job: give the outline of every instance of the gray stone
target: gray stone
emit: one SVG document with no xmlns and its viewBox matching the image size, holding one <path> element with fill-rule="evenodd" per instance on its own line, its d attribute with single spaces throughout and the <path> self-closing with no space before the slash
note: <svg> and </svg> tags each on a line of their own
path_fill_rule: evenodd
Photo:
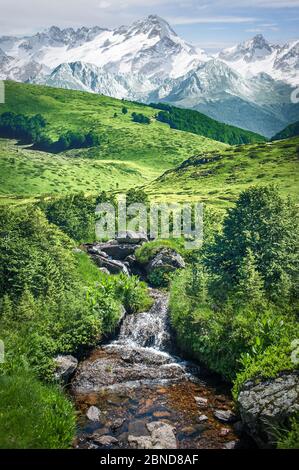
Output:
<svg viewBox="0 0 299 470">
<path fill-rule="evenodd" d="M 139 449 L 177 449 L 177 443 L 175 433 L 174 434 L 175 428 L 171 425 L 161 421 L 155 421 L 156 422 L 147 423 L 146 427 L 151 435 L 136 436 L 130 435 L 128 437 L 128 441 L 131 447 Z"/>
<path fill-rule="evenodd" d="M 199 423 L 200 422 L 203 422 L 208 421 L 209 418 L 205 415 L 200 415 L 198 418 Z"/>
<path fill-rule="evenodd" d="M 117 418 L 119 419 L 115 419 L 111 425 L 112 426 L 110 426 L 113 431 L 117 430 L 122 427 L 123 423 L 124 425 L 125 419 L 123 418 Z"/>
<path fill-rule="evenodd" d="M 125 244 L 114 244 L 107 243 L 103 244 L 99 244 L 100 251 L 103 252 L 108 256 L 114 259 L 124 261 L 129 255 L 133 255 L 135 251 L 138 247 L 140 245 L 127 243 Z"/>
<path fill-rule="evenodd" d="M 207 408 L 208 406 L 208 400 L 206 398 L 202 397 L 194 397 L 195 400 L 197 404 L 200 408 Z"/>
<path fill-rule="evenodd" d="M 62 381 L 63 383 L 67 383 L 77 368 L 78 364 L 78 360 L 74 357 L 70 355 L 59 355 L 54 358 L 55 366 L 56 364 L 55 377 L 56 379 Z"/>
<path fill-rule="evenodd" d="M 219 421 L 227 423 L 231 423 L 235 421 L 236 421 L 236 417 L 234 413 L 230 410 L 215 410 L 214 413 L 214 415 Z"/>
<path fill-rule="evenodd" d="M 92 257 L 97 265 L 102 268 L 106 268 L 109 272 L 109 273 L 114 274 L 125 273 L 123 274 L 129 275 L 129 271 L 126 265 L 120 261 L 108 259 L 100 255 L 93 255 Z"/>
<path fill-rule="evenodd" d="M 231 441 L 227 442 L 225 445 L 224 443 L 223 449 L 235 449 L 236 445 L 237 445 L 237 441 Z"/>
<path fill-rule="evenodd" d="M 146 267 L 146 270 L 148 274 L 158 269 L 162 269 L 166 271 L 171 272 L 176 270 L 185 268 L 185 262 L 183 258 L 175 251 L 171 249 L 165 248 L 160 251 L 149 263 Z"/>
<path fill-rule="evenodd" d="M 95 406 L 91 406 L 87 411 L 86 415 L 89 420 L 92 421 L 96 422 L 99 421 L 100 417 L 100 413 L 99 409 Z"/>
<path fill-rule="evenodd" d="M 104 446 L 109 446 L 113 444 L 117 444 L 118 443 L 118 439 L 110 435 L 104 435 L 100 437 L 98 437 L 95 441 L 96 443 L 101 445 Z"/>
<path fill-rule="evenodd" d="M 251 381 L 244 384 L 243 388 L 240 392 L 237 400 L 242 420 L 247 429 L 259 446 L 265 448 L 272 447 L 275 439 L 273 435 L 273 430 L 284 427 L 288 419 L 299 411 L 299 405 L 298 401 L 299 393 L 299 375 L 297 371 L 293 373 L 284 374 L 274 379 L 265 380 L 258 383 Z"/>
<path fill-rule="evenodd" d="M 120 234 L 116 237 L 116 240 L 119 244 L 123 243 L 134 244 L 140 244 L 149 240 L 145 232 L 126 231 Z"/>
</svg>

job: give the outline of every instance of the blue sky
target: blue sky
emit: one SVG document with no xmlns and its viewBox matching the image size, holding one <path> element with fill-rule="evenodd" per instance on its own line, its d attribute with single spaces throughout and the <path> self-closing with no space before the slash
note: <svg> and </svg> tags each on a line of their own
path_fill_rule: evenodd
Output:
<svg viewBox="0 0 299 470">
<path fill-rule="evenodd" d="M 180 36 L 192 43 L 211 50 L 215 50 L 232 45 L 260 33 L 273 42 L 281 43 L 298 37 L 299 13 L 299 0 L 167 0 L 41 0 L 0 0 L 0 35 L 7 34 L 27 34 L 38 31 L 53 24 L 63 27 L 67 26 L 98 25 L 112 28 L 124 24 L 129 24 L 133 21 L 149 14 L 157 14 L 166 19 Z"/>
</svg>

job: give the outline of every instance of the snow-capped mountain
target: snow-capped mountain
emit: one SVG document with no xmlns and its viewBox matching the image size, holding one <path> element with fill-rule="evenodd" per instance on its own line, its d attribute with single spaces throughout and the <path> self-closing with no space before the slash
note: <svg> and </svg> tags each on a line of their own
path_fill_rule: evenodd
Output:
<svg viewBox="0 0 299 470">
<path fill-rule="evenodd" d="M 245 77 L 252 77 L 260 73 L 266 73 L 275 79 L 284 81 L 296 87 L 299 83 L 299 41 L 297 40 L 282 46 L 270 44 L 266 40 L 262 35 L 257 35 L 252 39 L 231 48 L 225 49 L 218 54 L 218 59 L 222 60 L 231 67 L 236 70 Z"/>
<path fill-rule="evenodd" d="M 22 38 L 6 37 L 0 38 L 0 48 L 8 55 L 14 57 L 19 67 L 32 62 L 37 62 L 53 70 L 58 66 L 64 63 L 82 62 L 94 65 L 108 72 L 115 73 L 138 73 L 145 74 L 150 77 L 160 76 L 169 77 L 177 77 L 186 73 L 200 60 L 208 60 L 204 51 L 198 50 L 181 39 L 177 35 L 170 27 L 167 22 L 156 16 L 151 15 L 144 20 L 137 21 L 128 27 L 123 26 L 112 31 L 99 28 L 82 28 L 76 31 L 71 28 L 61 30 L 55 26 L 43 33 L 39 33 L 31 37 Z"/>
<path fill-rule="evenodd" d="M 228 49 L 223 50 L 214 57 L 182 40 L 166 21 L 154 14 L 135 22 L 129 26 L 122 26 L 114 30 L 99 27 L 74 29 L 61 29 L 54 26 L 44 32 L 21 38 L 6 36 L 0 38 L 0 79 L 9 79 L 105 94 L 110 96 L 147 102 L 154 101 L 163 101 L 199 110 L 219 120 L 271 136 L 279 131 L 291 122 L 299 119 L 299 106 L 290 102 L 291 89 L 299 83 L 299 41 L 280 46 L 268 43 L 262 35 Z"/>
</svg>

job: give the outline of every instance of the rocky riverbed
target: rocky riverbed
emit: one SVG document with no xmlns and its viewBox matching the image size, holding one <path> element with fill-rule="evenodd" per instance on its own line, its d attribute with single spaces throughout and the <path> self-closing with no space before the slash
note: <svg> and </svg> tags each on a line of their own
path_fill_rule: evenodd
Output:
<svg viewBox="0 0 299 470">
<path fill-rule="evenodd" d="M 76 448 L 140 448 L 147 449 L 170 448 L 231 448 L 252 446 L 252 442 L 240 434 L 242 427 L 235 413 L 228 386 L 196 364 L 181 359 L 174 352 L 168 316 L 168 297 L 166 293 L 152 289 L 151 294 L 154 299 L 153 307 L 147 312 L 126 316 L 123 321 L 117 339 L 101 347 L 96 348 L 87 359 L 80 364 L 71 384 L 71 389 L 79 414 L 79 431 L 75 444 Z"/>
</svg>

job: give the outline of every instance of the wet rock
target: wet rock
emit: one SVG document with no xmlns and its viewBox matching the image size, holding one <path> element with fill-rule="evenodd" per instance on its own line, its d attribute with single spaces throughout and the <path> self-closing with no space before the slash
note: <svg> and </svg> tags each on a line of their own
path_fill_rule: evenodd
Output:
<svg viewBox="0 0 299 470">
<path fill-rule="evenodd" d="M 159 418 L 167 418 L 171 416 L 171 413 L 170 412 L 165 410 L 166 411 L 155 411 L 153 414 L 154 417 Z"/>
<path fill-rule="evenodd" d="M 128 431 L 129 435 L 140 436 L 150 435 L 149 434 L 148 430 L 146 426 L 146 421 L 142 420 L 134 420 L 136 421 L 131 421 L 128 426 Z"/>
<path fill-rule="evenodd" d="M 209 418 L 205 415 L 201 415 L 198 417 L 198 421 L 200 422 L 204 422 L 209 420 Z"/>
<path fill-rule="evenodd" d="M 120 261 L 126 260 L 127 262 L 127 259 L 126 259 L 129 255 L 133 255 L 135 251 L 139 246 L 140 245 L 126 243 L 122 244 L 107 243 L 103 244 L 100 244 L 98 248 L 108 256 L 116 260 L 122 260 Z"/>
<path fill-rule="evenodd" d="M 123 262 L 106 258 L 101 255 L 97 254 L 96 254 L 92 256 L 92 257 L 96 264 L 101 268 L 106 268 L 109 272 L 111 274 L 116 274 L 123 273 L 127 275 L 129 275 L 129 271 L 127 267 Z"/>
<path fill-rule="evenodd" d="M 223 437 L 227 436 L 230 432 L 230 429 L 228 428 L 221 428 L 219 434 L 219 436 Z"/>
<path fill-rule="evenodd" d="M 99 421 L 100 417 L 100 413 L 99 409 L 95 406 L 91 406 L 87 411 L 86 415 L 89 420 L 94 422 Z"/>
<path fill-rule="evenodd" d="M 151 422 L 146 425 L 150 435 L 136 436 L 128 435 L 128 441 L 133 448 L 142 449 L 176 449 L 177 447 L 176 437 L 174 432 L 175 428 L 169 424 L 159 421 Z"/>
<path fill-rule="evenodd" d="M 125 258 L 126 263 L 127 261 L 131 267 L 135 266 L 137 259 L 136 261 L 136 256 L 134 255 L 130 255 Z"/>
<path fill-rule="evenodd" d="M 128 442 L 132 448 L 139 449 L 153 449 L 153 444 L 150 436 L 137 436 L 129 435 L 128 438 Z"/>
<path fill-rule="evenodd" d="M 110 426 L 113 431 L 115 431 L 122 427 L 123 423 L 124 425 L 125 419 L 126 418 L 118 418 L 120 419 L 115 419 L 111 425 L 112 426 Z"/>
<path fill-rule="evenodd" d="M 91 255 L 99 255 L 105 258 L 108 258 L 108 254 L 103 251 L 102 252 L 101 245 L 99 244 L 96 244 L 92 245 L 86 245 L 88 253 Z"/>
<path fill-rule="evenodd" d="M 149 240 L 145 232 L 126 231 L 120 234 L 116 237 L 116 241 L 120 244 L 126 243 L 131 244 L 140 244 Z"/>
<path fill-rule="evenodd" d="M 142 415 L 146 414 L 150 412 L 153 405 L 153 400 L 149 399 L 147 399 L 143 405 L 139 408 L 137 413 L 138 415 Z"/>
<path fill-rule="evenodd" d="M 174 431 L 175 431 L 175 427 L 161 421 L 147 423 L 147 427 L 151 435 L 152 441 L 155 449 L 173 449 L 177 448 L 176 437 Z"/>
<path fill-rule="evenodd" d="M 186 435 L 191 436 L 197 433 L 198 431 L 198 429 L 191 426 L 187 426 L 183 427 L 180 431 L 182 433 Z"/>
<path fill-rule="evenodd" d="M 201 397 L 194 397 L 195 400 L 197 404 L 200 408 L 207 408 L 208 406 L 208 399 Z"/>
<path fill-rule="evenodd" d="M 223 449 L 235 449 L 236 445 L 237 445 L 237 441 L 231 441 L 227 442 L 225 445 L 224 443 Z"/>
<path fill-rule="evenodd" d="M 98 429 L 92 434 L 87 436 L 87 438 L 90 440 L 94 440 L 92 441 L 97 442 L 98 439 L 104 435 L 107 435 L 109 433 L 109 429 L 107 427 L 103 427 L 105 428 Z"/>
<path fill-rule="evenodd" d="M 118 443 L 118 439 L 110 435 L 104 435 L 100 437 L 96 440 L 96 443 L 106 447 L 107 446 L 111 446 L 112 444 L 116 444 Z"/>
<path fill-rule="evenodd" d="M 55 365 L 56 367 L 55 374 L 55 378 L 58 380 L 64 382 L 62 383 L 67 383 L 77 368 L 78 364 L 78 360 L 74 357 L 70 355 L 59 355 L 54 358 Z"/>
<path fill-rule="evenodd" d="M 299 411 L 299 405 L 298 401 L 299 393 L 299 373 L 295 372 L 296 373 L 284 374 L 274 379 L 265 380 L 257 384 L 251 382 L 247 382 L 241 391 L 237 400 L 242 420 L 251 435 L 260 447 L 269 447 L 273 446 L 273 435 L 272 430 L 284 427 L 287 420 Z"/>
<path fill-rule="evenodd" d="M 164 272 L 165 271 L 171 272 L 180 269 L 185 268 L 185 262 L 183 258 L 175 251 L 171 249 L 165 248 L 160 251 L 149 263 L 146 267 L 147 274 L 151 274 L 153 272 L 162 268 Z"/>
<path fill-rule="evenodd" d="M 227 423 L 231 423 L 235 421 L 236 421 L 236 417 L 234 413 L 230 410 L 215 410 L 214 413 L 215 419 L 216 417 L 219 421 Z"/>
</svg>

